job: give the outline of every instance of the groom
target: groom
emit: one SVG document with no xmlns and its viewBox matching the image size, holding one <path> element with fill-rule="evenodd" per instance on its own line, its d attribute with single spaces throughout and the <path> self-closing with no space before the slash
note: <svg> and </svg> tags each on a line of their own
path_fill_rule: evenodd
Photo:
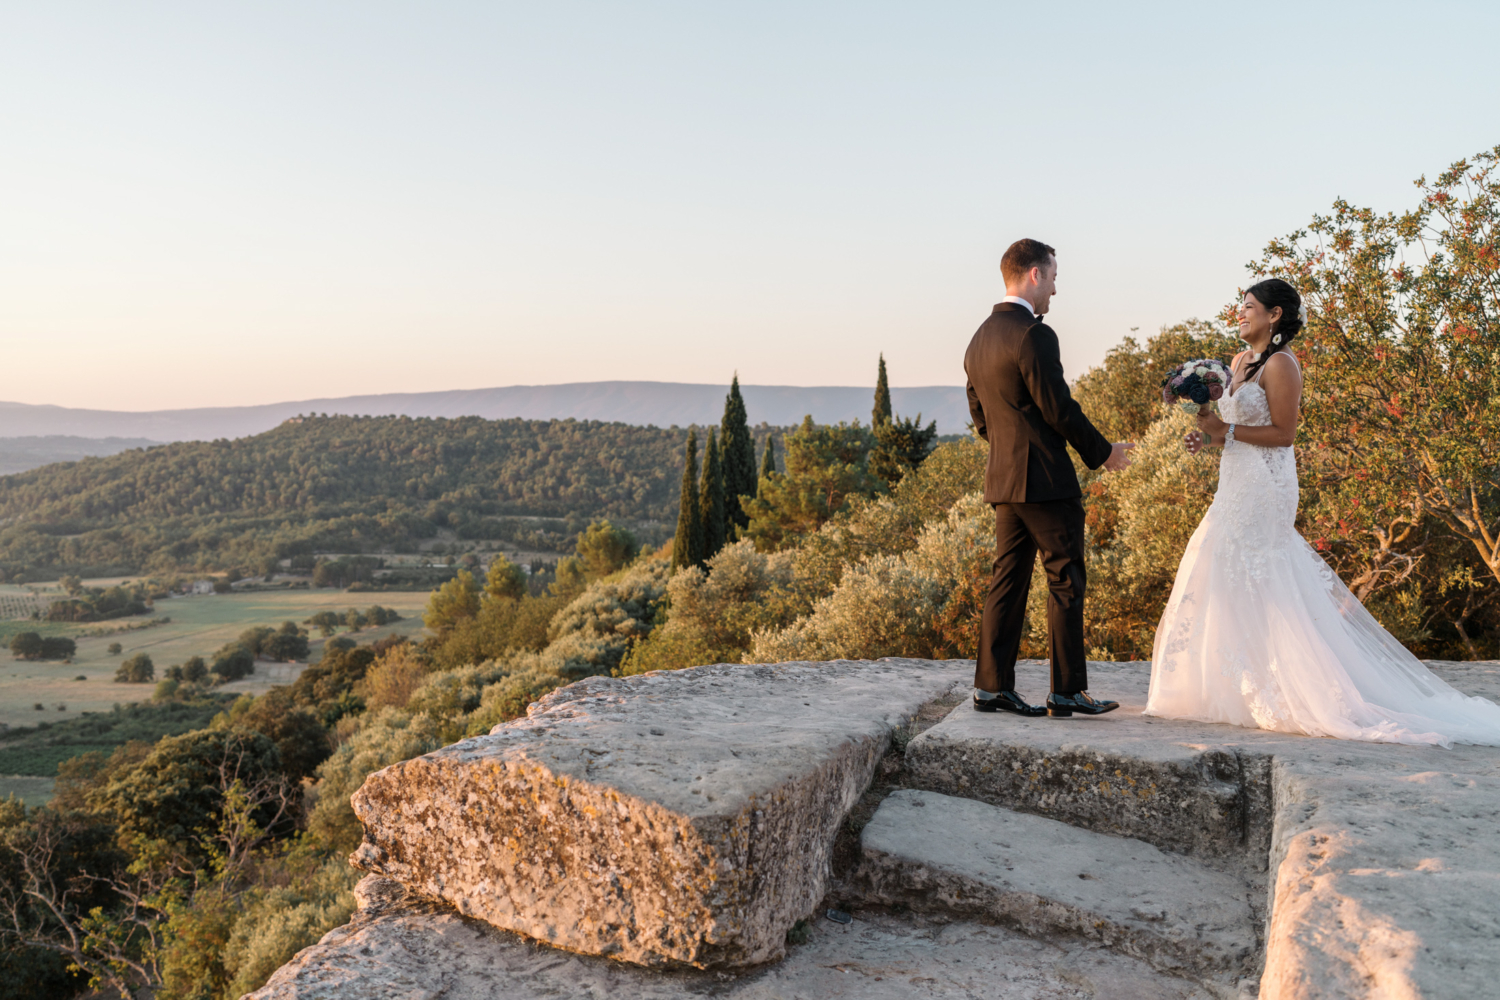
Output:
<svg viewBox="0 0 1500 1000">
<path fill-rule="evenodd" d="M 968 400 L 976 431 L 990 445 L 983 495 L 996 514 L 996 555 L 990 589 L 984 606 L 975 680 L 974 708 L 983 711 L 1003 711 L 1025 716 L 1099 715 L 1119 707 L 1117 701 L 1097 701 L 1087 694 L 1083 606 L 1086 584 L 1084 556 L 1084 512 L 1079 484 L 1066 448 L 1070 443 L 1089 468 L 1126 469 L 1132 444 L 1111 444 L 1097 431 L 1071 395 L 1061 365 L 1057 334 L 1041 320 L 1055 291 L 1057 268 L 1054 248 L 1035 240 L 1022 238 L 1007 249 L 1000 266 L 1008 294 L 976 332 L 964 356 Z M 1047 614 L 1051 662 L 1051 690 L 1045 708 L 1028 704 L 1014 689 L 1016 664 L 1033 566 L 1040 551 L 1049 587 Z"/>
</svg>

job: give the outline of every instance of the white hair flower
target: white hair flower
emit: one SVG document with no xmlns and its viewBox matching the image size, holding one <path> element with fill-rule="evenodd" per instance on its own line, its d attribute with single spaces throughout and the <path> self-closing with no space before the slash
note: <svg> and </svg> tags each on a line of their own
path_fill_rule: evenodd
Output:
<svg viewBox="0 0 1500 1000">
<path fill-rule="evenodd" d="M 1298 318 L 1301 323 L 1306 324 L 1307 320 L 1307 309 L 1305 301 L 1304 301 L 1299 304 L 1299 309 Z"/>
</svg>

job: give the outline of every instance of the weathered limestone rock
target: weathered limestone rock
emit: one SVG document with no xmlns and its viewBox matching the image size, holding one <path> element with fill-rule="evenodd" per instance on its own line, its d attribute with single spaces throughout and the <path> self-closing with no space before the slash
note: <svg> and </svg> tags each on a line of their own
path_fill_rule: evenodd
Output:
<svg viewBox="0 0 1500 1000">
<path fill-rule="evenodd" d="M 1237 849 L 1248 863 L 1269 866 L 1268 926 L 1261 1000 L 1324 998 L 1490 998 L 1500 977 L 1500 748 L 1461 746 L 1449 750 L 1322 739 L 1142 716 L 1150 664 L 1090 664 L 1092 693 L 1120 700 L 1123 708 L 1104 717 L 1068 720 L 997 718 L 960 707 L 906 748 L 914 784 L 1056 818 L 1088 829 L 1128 834 L 1167 849 L 1231 860 Z M 1431 664 L 1434 670 L 1465 692 L 1500 700 L 1500 663 Z M 1218 787 L 1224 773 L 1192 762 L 1227 758 L 1268 761 L 1264 785 L 1257 775 L 1232 794 Z M 1045 671 L 1035 663 L 1021 665 L 1018 688 L 1032 696 L 1046 689 Z M 1149 792 L 1151 783 L 1171 791 L 1160 806 Z"/>
<path fill-rule="evenodd" d="M 1089 663 L 1092 686 L 1098 697 L 1117 699 L 1132 713 L 1129 728 L 1118 725 L 1121 714 L 1066 719 L 1001 717 L 960 709 L 912 742 L 906 754 L 910 785 L 1038 814 L 1100 832 L 1141 839 L 1167 850 L 1210 856 L 1254 855 L 1262 865 L 1269 849 L 1271 825 L 1271 758 L 1248 737 L 1256 734 L 1223 726 L 1213 742 L 1184 741 L 1170 722 L 1141 717 L 1149 678 L 1149 664 Z M 1019 689 L 1040 702 L 1047 685 L 1044 667 L 1031 660 L 1019 665 Z"/>
<path fill-rule="evenodd" d="M 458 916 L 449 907 L 411 902 L 397 883 L 369 875 L 355 892 L 363 905 L 349 924 L 333 930 L 282 968 L 250 1000 L 603 1000 L 686 1000 L 709 997 L 724 1000 L 1060 1000 L 1210 1000 L 1209 995 L 1188 982 L 1156 973 L 1144 963 L 1075 942 L 1044 943 L 1001 928 L 960 921 L 937 924 L 914 918 L 861 917 L 848 926 L 817 919 L 806 943 L 793 947 L 783 962 L 742 974 L 653 969 L 558 951 Z"/>
<path fill-rule="evenodd" d="M 847 900 L 858 919 L 846 928 L 816 919 L 811 940 L 778 965 L 715 973 L 666 966 L 741 962 L 779 954 L 783 931 L 817 901 L 834 830 L 866 782 L 892 727 L 930 697 L 967 684 L 971 664 L 882 663 L 709 668 L 616 681 L 598 679 L 554 695 L 527 720 L 375 775 L 359 799 L 370 837 L 359 856 L 414 887 L 372 876 L 359 885 L 360 913 L 276 973 L 257 1000 L 368 997 L 514 998 L 626 996 L 662 1000 L 711 995 L 736 1000 L 806 997 L 1092 997 L 1096 1000 L 1204 999 L 1202 990 L 1090 943 L 1108 937 L 1101 927 L 1033 940 L 971 922 L 977 912 L 1037 932 L 1067 929 L 1068 905 L 1057 922 L 1028 924 L 1006 894 L 1043 901 L 1068 895 L 1041 870 L 1051 856 L 1039 846 L 1034 873 L 980 878 L 940 859 L 988 836 L 907 820 L 891 825 L 885 882 Z M 1093 693 L 1123 701 L 1122 710 L 1097 719 L 1029 720 L 975 713 L 965 704 L 906 746 L 904 772 L 889 757 L 881 774 L 939 791 L 1157 845 L 1169 870 L 1204 868 L 1253 880 L 1269 866 L 1261 1000 L 1385 999 L 1474 1000 L 1496 996 L 1500 964 L 1500 748 L 1446 750 L 1313 739 L 1230 727 L 1142 718 L 1148 664 L 1092 664 Z M 1132 899 L 1156 899 L 1129 878 L 1111 889 L 1086 879 L 1071 905 L 1130 930 Z M 1500 664 L 1433 664 L 1457 688 L 1500 700 Z M 654 965 L 654 969 L 558 951 L 461 915 L 497 914 L 525 935 Z M 1044 669 L 1022 665 L 1020 690 L 1037 699 L 1045 689 Z M 877 912 L 892 900 L 933 910 L 934 918 Z M 1073 829 L 1055 855 L 1102 843 Z M 937 879 L 925 898 L 912 898 L 917 866 Z M 1196 937 L 1204 920 L 1184 911 L 1179 931 Z M 922 792 L 894 792 L 887 820 L 905 802 Z M 1111 947 L 1150 951 L 1141 941 L 1110 939 Z"/>
<path fill-rule="evenodd" d="M 1277 818 L 1272 855 L 1273 904 L 1262 996 L 1268 1000 L 1321 996 L 1354 997 L 1490 998 L 1500 995 L 1500 752 L 1488 748 L 1412 751 L 1403 748 L 1378 762 L 1361 753 L 1336 761 L 1279 756 L 1275 775 Z"/>
<path fill-rule="evenodd" d="M 352 800 L 367 838 L 350 861 L 471 916 L 562 948 L 650 965 L 683 964 L 706 968 L 752 965 L 781 957 L 788 928 L 811 911 L 826 890 L 830 850 L 843 817 L 868 785 L 892 732 L 923 704 L 969 683 L 972 667 L 966 662 L 885 660 L 765 666 L 711 666 L 618 679 L 592 678 L 554 693 L 533 707 L 529 717 L 371 775 Z"/>
<path fill-rule="evenodd" d="M 863 857 L 859 876 L 869 903 L 900 904 L 916 910 L 993 920 L 1045 940 L 1082 936 L 1175 975 L 1190 977 L 1234 996 L 1258 975 L 1260 945 L 1248 882 L 1237 872 L 1220 870 L 1185 855 L 1165 853 L 1143 841 L 1106 835 L 975 801 L 915 790 L 902 790 L 889 795 L 861 834 Z"/>
</svg>

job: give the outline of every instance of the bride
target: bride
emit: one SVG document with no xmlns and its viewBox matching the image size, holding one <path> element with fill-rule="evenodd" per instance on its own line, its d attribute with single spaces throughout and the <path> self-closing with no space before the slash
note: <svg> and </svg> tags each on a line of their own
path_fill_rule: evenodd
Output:
<svg viewBox="0 0 1500 1000">
<path fill-rule="evenodd" d="M 1187 434 L 1186 445 L 1195 455 L 1203 446 L 1222 447 L 1219 485 L 1213 503 L 1189 541 L 1156 636 L 1146 714 L 1345 739 L 1448 746 L 1457 743 L 1500 745 L 1500 707 L 1485 699 L 1466 696 L 1437 677 L 1377 623 L 1294 527 L 1299 486 L 1293 450 L 1302 386 L 1301 367 L 1287 348 L 1303 325 L 1300 295 L 1287 281 L 1271 278 L 1248 289 L 1239 310 L 1240 335 L 1251 347 L 1234 358 L 1232 390 L 1219 401 L 1222 416 L 1200 415 L 1199 431 Z"/>
</svg>

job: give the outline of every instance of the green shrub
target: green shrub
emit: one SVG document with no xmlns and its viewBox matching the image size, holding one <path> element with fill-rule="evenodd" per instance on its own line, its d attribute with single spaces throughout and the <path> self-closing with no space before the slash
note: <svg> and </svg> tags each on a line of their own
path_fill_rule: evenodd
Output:
<svg viewBox="0 0 1500 1000">
<path fill-rule="evenodd" d="M 315 800 L 308 814 L 308 830 L 317 842 L 333 852 L 346 854 L 357 847 L 363 832 L 348 800 L 368 775 L 391 764 L 429 752 L 443 745 L 438 721 L 426 713 L 415 714 L 395 708 L 386 708 L 363 717 L 358 731 L 335 749 L 331 756 L 315 769 L 320 780 L 315 789 Z"/>
<path fill-rule="evenodd" d="M 247 784 L 274 778 L 282 772 L 282 760 L 274 743 L 262 734 L 200 730 L 182 735 L 162 738 L 141 762 L 113 779 L 98 795 L 97 805 L 114 817 L 124 831 L 182 846 L 196 856 L 202 853 L 197 839 L 203 831 L 210 830 L 223 798 L 222 768 L 228 767 Z"/>
<path fill-rule="evenodd" d="M 374 647 L 360 647 L 343 636 L 326 641 L 321 659 L 304 670 L 291 686 L 290 691 L 294 703 L 318 712 L 326 724 L 347 713 L 347 709 L 338 706 L 353 706 L 353 691 L 377 656 Z"/>
<path fill-rule="evenodd" d="M 593 521 L 577 538 L 576 552 L 589 578 L 596 579 L 610 575 L 625 567 L 638 554 L 639 546 L 634 536 L 629 530 L 613 525 L 608 519 Z M 524 588 L 524 578 L 517 581 Z"/>
<path fill-rule="evenodd" d="M 215 717 L 210 725 L 212 729 L 259 733 L 272 740 L 278 751 L 284 773 L 295 782 L 310 775 L 332 753 L 327 731 L 313 712 L 295 705 L 288 688 L 278 687 L 260 696 L 242 695 L 226 711 Z"/>
<path fill-rule="evenodd" d="M 518 601 L 527 595 L 527 579 L 523 569 L 498 553 L 491 561 L 487 568 L 484 592 L 488 598 L 508 598 Z"/>
<path fill-rule="evenodd" d="M 187 659 L 181 666 L 182 677 L 181 679 L 189 683 L 198 683 L 208 678 L 209 671 L 208 666 L 202 657 L 195 655 Z"/>
<path fill-rule="evenodd" d="M 551 621 L 569 602 L 561 597 L 546 595 L 512 599 L 504 596 L 483 598 L 476 616 L 458 621 L 440 640 L 429 642 L 428 648 L 434 664 L 445 670 L 501 657 L 512 651 L 539 651 L 548 645 L 548 628 Z"/>
<path fill-rule="evenodd" d="M 765 551 L 794 547 L 848 507 L 857 498 L 885 492 L 886 483 L 867 468 L 867 457 L 874 440 L 870 431 L 858 423 L 818 426 L 809 415 L 797 430 L 784 436 L 785 473 L 773 473 L 760 479 L 756 497 L 741 503 L 750 524 L 741 533 Z"/>
<path fill-rule="evenodd" d="M 309 643 L 306 631 L 299 628 L 294 622 L 286 621 L 271 635 L 265 639 L 259 653 L 269 659 L 280 662 L 305 660 L 309 654 Z"/>
<path fill-rule="evenodd" d="M 463 737 L 487 734 L 494 726 L 526 715 L 530 705 L 551 691 L 565 685 L 567 681 L 543 663 L 533 661 L 516 665 L 515 670 L 495 683 L 484 688 L 481 694 L 481 703 L 464 721 Z"/>
<path fill-rule="evenodd" d="M 198 891 L 169 905 L 168 919 L 161 956 L 162 989 L 156 994 L 157 1000 L 214 1000 L 231 995 L 226 990 L 231 974 L 225 963 L 233 957 L 228 950 L 235 925 L 241 914 L 240 899 L 214 879 Z"/>
<path fill-rule="evenodd" d="M 296 880 L 287 886 L 254 890 L 242 902 L 244 913 L 235 923 L 225 953 L 233 978 L 223 996 L 231 999 L 262 987 L 272 974 L 302 949 L 316 943 L 326 932 L 347 922 L 357 907 L 352 890 L 362 873 L 352 868 L 342 856 L 331 858 L 309 878 Z"/>
<path fill-rule="evenodd" d="M 939 629 L 939 617 L 967 565 L 992 559 L 992 513 L 977 493 L 955 505 L 946 519 L 924 528 L 914 549 L 901 555 L 875 555 L 847 568 L 832 593 L 816 602 L 812 611 L 784 629 L 755 632 L 747 659 L 756 662 L 779 662 L 791 660 L 861 659 L 894 656 L 929 657 L 944 653 L 944 638 Z"/>
<path fill-rule="evenodd" d="M 213 661 L 210 670 L 221 682 L 228 682 L 240 679 L 254 673 L 255 653 L 240 641 L 236 641 L 227 644 L 214 654 Z"/>
<path fill-rule="evenodd" d="M 425 626 L 442 637 L 461 621 L 472 618 L 478 613 L 480 606 L 480 587 L 468 570 L 460 570 L 454 578 L 443 584 L 430 595 L 423 619 Z"/>
<path fill-rule="evenodd" d="M 148 654 L 140 653 L 124 661 L 116 670 L 115 682 L 132 683 L 148 683 L 154 679 L 154 665 Z"/>
<path fill-rule="evenodd" d="M 367 671 L 362 681 L 357 684 L 355 690 L 365 701 L 368 711 L 383 707 L 404 708 L 419 688 L 430 671 L 428 666 L 418 654 L 416 646 L 404 641 L 379 655 Z"/>
<path fill-rule="evenodd" d="M 495 661 L 485 662 L 436 673 L 428 677 L 408 701 L 407 707 L 412 712 L 424 712 L 438 719 L 451 718 L 468 713 L 478 706 L 483 687 L 499 680 L 509 671 L 506 664 Z"/>
<path fill-rule="evenodd" d="M 665 607 L 670 609 L 665 622 L 629 649 L 616 673 L 621 676 L 719 662 L 737 662 L 750 643 L 752 632 L 785 625 L 795 618 L 801 603 L 790 590 L 796 554 L 792 552 L 761 553 L 746 539 L 726 547 L 707 561 L 706 569 L 691 566 L 675 573 L 668 583 Z"/>
<path fill-rule="evenodd" d="M 555 616 L 549 628 L 550 643 L 544 654 L 557 664 L 557 672 L 570 679 L 599 674 L 608 674 L 617 667 L 632 641 L 646 637 L 654 626 L 656 604 L 665 594 L 670 567 L 666 558 L 652 557 L 615 576 L 591 584 Z"/>
<path fill-rule="evenodd" d="M 13 636 L 10 643 L 10 649 L 13 655 L 20 659 L 29 660 L 70 660 L 76 653 L 76 643 L 72 639 L 54 636 L 43 636 L 36 632 L 20 632 Z"/>
</svg>

